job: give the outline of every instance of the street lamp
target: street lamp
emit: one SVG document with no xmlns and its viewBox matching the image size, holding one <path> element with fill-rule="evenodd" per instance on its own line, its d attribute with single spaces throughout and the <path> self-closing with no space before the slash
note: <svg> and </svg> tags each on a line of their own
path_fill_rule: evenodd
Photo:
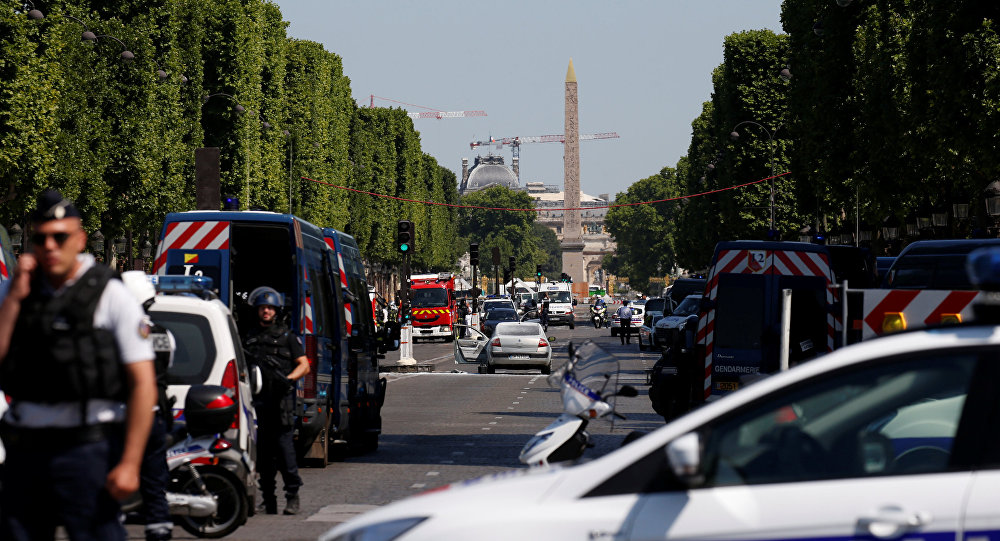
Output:
<svg viewBox="0 0 1000 541">
<path fill-rule="evenodd" d="M 109 38 L 117 42 L 122 48 L 120 55 L 121 58 L 126 61 L 130 61 L 134 60 L 134 55 L 120 39 L 110 34 L 97 35 L 95 32 L 91 31 L 86 23 L 80 19 L 71 15 L 61 15 L 80 24 L 84 27 L 84 31 L 81 35 L 81 41 L 98 42 L 103 38 Z"/>
<path fill-rule="evenodd" d="M 770 210 L 770 216 L 768 236 L 770 238 L 776 233 L 775 226 L 775 187 L 774 183 L 775 173 L 774 155 L 775 151 L 775 147 L 774 134 L 783 126 L 780 123 L 774 130 L 770 130 L 758 122 L 747 120 L 739 123 L 731 130 L 730 138 L 734 141 L 739 141 L 740 135 L 737 130 L 744 125 L 752 125 L 761 129 L 768 136 L 769 160 L 771 175 L 769 184 L 770 188 L 769 204 Z"/>
<path fill-rule="evenodd" d="M 281 132 L 288 140 L 288 163 L 289 185 L 289 214 L 293 213 L 292 207 L 293 201 L 292 189 L 293 185 L 293 171 L 292 167 L 293 153 L 293 148 L 294 140 L 292 134 L 289 130 L 286 129 Z"/>
<path fill-rule="evenodd" d="M 15 250 L 16 253 L 20 253 L 20 248 L 22 244 L 23 236 L 23 231 L 19 224 L 15 224 L 11 228 L 9 232 L 12 246 Z"/>
</svg>

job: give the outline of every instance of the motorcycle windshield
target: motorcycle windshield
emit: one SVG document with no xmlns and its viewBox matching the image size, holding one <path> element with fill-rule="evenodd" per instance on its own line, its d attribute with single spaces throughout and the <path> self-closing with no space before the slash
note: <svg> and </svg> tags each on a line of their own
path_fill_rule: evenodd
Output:
<svg viewBox="0 0 1000 541">
<path fill-rule="evenodd" d="M 554 373 L 548 380 L 551 387 L 558 385 L 563 403 L 564 411 L 570 414 L 590 418 L 599 418 L 614 409 L 614 396 L 618 386 L 619 364 L 618 359 L 589 339 L 575 351 L 570 361 Z"/>
</svg>

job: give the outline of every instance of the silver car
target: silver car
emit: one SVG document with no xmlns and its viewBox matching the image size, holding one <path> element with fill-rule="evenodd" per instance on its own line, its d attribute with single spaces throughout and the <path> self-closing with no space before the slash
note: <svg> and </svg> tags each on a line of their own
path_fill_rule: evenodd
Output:
<svg viewBox="0 0 1000 541">
<path fill-rule="evenodd" d="M 534 322 L 502 322 L 497 324 L 496 328 L 486 348 L 487 361 L 486 366 L 486 373 L 495 373 L 496 367 L 517 369 L 528 368 L 539 368 L 542 374 L 549 374 L 551 370 L 552 349 L 541 325 Z"/>
</svg>

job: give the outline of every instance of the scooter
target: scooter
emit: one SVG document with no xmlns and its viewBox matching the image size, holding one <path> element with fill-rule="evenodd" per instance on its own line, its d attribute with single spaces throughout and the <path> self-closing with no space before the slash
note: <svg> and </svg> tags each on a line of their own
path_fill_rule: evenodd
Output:
<svg viewBox="0 0 1000 541">
<path fill-rule="evenodd" d="M 186 394 L 184 414 L 186 424 L 168 434 L 167 464 L 170 475 L 166 496 L 170 514 L 175 522 L 192 535 L 203 538 L 219 538 L 229 534 L 245 523 L 252 504 L 247 498 L 248 490 L 241 481 L 250 467 L 249 457 L 226 439 L 217 435 L 229 427 L 237 411 L 238 405 L 225 387 L 209 385 L 192 385 Z M 136 493 L 121 505 L 129 523 L 133 521 L 142 504 L 141 496 Z"/>
<path fill-rule="evenodd" d="M 592 323 L 595 328 L 602 328 L 606 325 L 607 319 L 607 310 L 606 305 L 591 305 Z"/>
<path fill-rule="evenodd" d="M 553 372 L 547 379 L 548 386 L 559 388 L 564 411 L 556 420 L 534 435 L 523 447 L 518 458 L 521 462 L 533 467 L 544 467 L 557 462 L 573 461 L 579 459 L 588 447 L 593 447 L 590 435 L 586 430 L 589 420 L 609 417 L 626 418 L 615 411 L 614 396 L 633 397 L 638 395 L 637 389 L 629 385 L 618 386 L 619 363 L 618 359 L 588 339 L 579 349 L 569 345 L 569 361 Z"/>
</svg>

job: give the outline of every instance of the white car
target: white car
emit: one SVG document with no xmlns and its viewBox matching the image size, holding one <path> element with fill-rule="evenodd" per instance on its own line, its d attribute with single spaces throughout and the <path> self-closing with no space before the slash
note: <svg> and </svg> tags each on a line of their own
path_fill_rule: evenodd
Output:
<svg viewBox="0 0 1000 541">
<path fill-rule="evenodd" d="M 850 346 L 759 381 L 708 404 L 596 460 L 568 468 L 521 470 L 454 484 L 381 507 L 337 526 L 321 537 L 323 541 L 374 539 L 403 541 L 494 540 L 517 539 L 639 541 L 678 539 L 844 539 L 997 539 L 1000 534 L 1000 395 L 995 388 L 1000 376 L 1000 325 L 952 327 L 889 336 Z"/>
<path fill-rule="evenodd" d="M 518 369 L 525 368 L 539 368 L 542 374 L 551 374 L 552 349 L 541 325 L 535 322 L 499 322 L 487 346 L 487 373 L 494 373 L 497 367 Z"/>
<path fill-rule="evenodd" d="M 188 389 L 195 384 L 219 385 L 231 389 L 239 405 L 238 417 L 223 435 L 243 452 L 248 471 L 232 473 L 240 476 L 249 490 L 248 502 L 251 506 L 255 497 L 255 463 L 257 442 L 256 415 L 252 401 L 252 393 L 260 388 L 259 368 L 251 372 L 245 360 L 240 336 L 229 309 L 209 291 L 211 287 L 185 276 L 151 276 L 158 292 L 149 310 L 150 319 L 171 331 L 177 345 L 168 374 L 168 397 L 175 399 L 172 407 L 175 419 L 181 420 Z"/>
<path fill-rule="evenodd" d="M 629 329 L 629 334 L 637 334 L 644 321 L 644 301 L 639 302 L 635 301 L 629 301 L 628 306 L 632 309 L 631 325 Z M 621 323 L 618 317 L 616 317 L 617 308 L 613 311 L 609 311 L 609 316 L 611 324 L 611 336 L 617 336 L 621 331 Z"/>
</svg>

